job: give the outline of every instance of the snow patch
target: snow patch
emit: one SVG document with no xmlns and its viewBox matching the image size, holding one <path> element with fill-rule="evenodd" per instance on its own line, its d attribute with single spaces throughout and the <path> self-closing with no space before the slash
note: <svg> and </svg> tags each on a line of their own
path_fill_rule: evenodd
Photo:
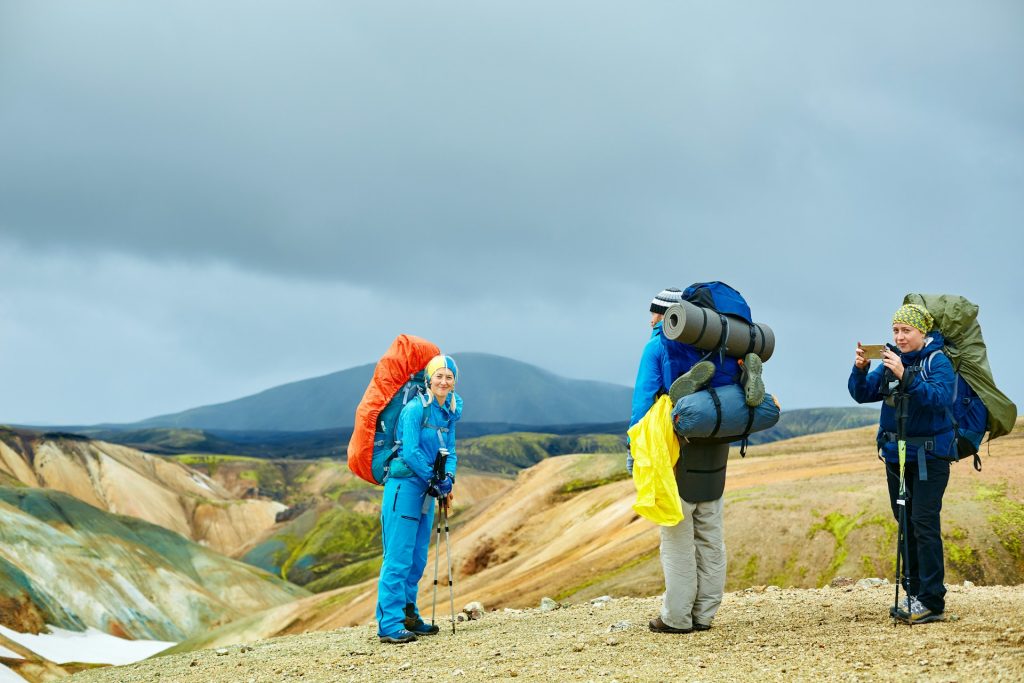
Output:
<svg viewBox="0 0 1024 683">
<path fill-rule="evenodd" d="M 192 473 L 191 477 L 193 481 L 201 487 L 212 493 L 216 493 L 212 487 L 205 481 L 199 476 L 198 477 L 196 473 Z"/>
<path fill-rule="evenodd" d="M 37 635 L 19 633 L 0 625 L 0 633 L 41 656 L 58 664 L 74 662 L 121 665 L 133 663 L 149 657 L 176 644 L 172 642 L 121 639 L 90 627 L 84 632 L 71 631 L 48 625 L 49 632 Z M 5 667 L 0 667 L 0 683 L 6 683 L 7 679 L 3 678 L 5 671 L 15 676 L 14 680 L 22 683 L 22 679 Z M 13 652 L 5 656 L 21 658 Z"/>
</svg>

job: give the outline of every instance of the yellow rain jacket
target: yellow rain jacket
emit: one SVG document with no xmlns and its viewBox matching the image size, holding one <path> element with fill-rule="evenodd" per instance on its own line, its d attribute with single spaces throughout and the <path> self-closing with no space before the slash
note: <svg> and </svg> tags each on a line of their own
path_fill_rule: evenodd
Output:
<svg viewBox="0 0 1024 683">
<path fill-rule="evenodd" d="M 633 478 L 637 491 L 637 499 L 633 507 L 638 514 L 655 523 L 664 526 L 673 526 L 682 521 L 684 517 L 673 468 L 679 456 L 680 444 L 672 426 L 671 418 L 672 404 L 668 396 L 662 395 L 641 420 L 628 430 L 631 454 L 634 460 L 633 469 Z"/>
</svg>

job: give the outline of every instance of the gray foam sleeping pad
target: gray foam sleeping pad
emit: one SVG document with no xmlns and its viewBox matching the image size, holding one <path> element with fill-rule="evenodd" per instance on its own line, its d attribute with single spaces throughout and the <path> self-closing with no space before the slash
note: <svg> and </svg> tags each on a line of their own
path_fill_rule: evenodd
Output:
<svg viewBox="0 0 1024 683">
<path fill-rule="evenodd" d="M 765 362 L 773 355 L 775 344 L 775 335 L 768 325 L 761 323 L 751 325 L 744 320 L 733 316 L 725 315 L 726 325 L 722 324 L 722 318 L 714 311 L 684 301 L 667 308 L 663 323 L 663 331 L 666 338 L 709 351 L 719 349 L 723 334 L 727 334 L 725 348 L 725 352 L 728 356 L 741 358 L 751 351 L 756 354 Z"/>
</svg>

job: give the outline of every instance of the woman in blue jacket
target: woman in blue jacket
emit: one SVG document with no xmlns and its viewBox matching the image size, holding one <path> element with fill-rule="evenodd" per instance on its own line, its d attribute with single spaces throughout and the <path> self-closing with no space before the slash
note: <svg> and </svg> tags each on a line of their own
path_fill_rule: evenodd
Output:
<svg viewBox="0 0 1024 683">
<path fill-rule="evenodd" d="M 428 363 L 425 373 L 427 392 L 417 400 L 410 401 L 401 411 L 396 432 L 401 444 L 397 456 L 392 462 L 385 482 L 382 503 L 382 535 L 384 551 L 378 586 L 377 620 L 379 640 L 388 643 L 402 643 L 414 641 L 420 636 L 437 634 L 438 626 L 424 623 L 417 609 L 418 584 L 426 565 L 436 498 L 444 499 L 446 505 L 451 503 L 457 463 L 454 427 L 462 413 L 462 399 L 453 390 L 459 371 L 451 356 L 437 356 Z"/>
<path fill-rule="evenodd" d="M 894 314 L 892 328 L 896 350 L 888 346 L 883 353 L 882 364 L 869 372 L 870 363 L 859 343 L 848 385 L 851 396 L 859 403 L 883 402 L 877 439 L 881 458 L 885 461 L 889 496 L 893 514 L 898 518 L 899 472 L 896 404 L 900 394 L 906 405 L 906 463 L 905 474 L 907 526 L 907 552 L 901 547 L 907 597 L 890 615 L 909 623 L 925 623 L 944 620 L 944 565 L 940 523 L 942 498 L 949 479 L 950 459 L 956 448 L 950 412 L 955 380 L 952 364 L 942 351 L 944 341 L 941 333 L 933 329 L 934 320 L 925 308 L 917 305 L 904 305 Z"/>
</svg>

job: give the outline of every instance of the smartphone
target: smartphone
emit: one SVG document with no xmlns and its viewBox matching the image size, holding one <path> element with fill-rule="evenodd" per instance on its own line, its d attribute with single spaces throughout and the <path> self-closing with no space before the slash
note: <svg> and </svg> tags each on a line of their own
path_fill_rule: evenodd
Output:
<svg viewBox="0 0 1024 683">
<path fill-rule="evenodd" d="M 861 345 L 866 359 L 880 360 L 883 356 L 883 352 L 886 347 L 885 344 L 871 344 L 867 345 Z"/>
</svg>

